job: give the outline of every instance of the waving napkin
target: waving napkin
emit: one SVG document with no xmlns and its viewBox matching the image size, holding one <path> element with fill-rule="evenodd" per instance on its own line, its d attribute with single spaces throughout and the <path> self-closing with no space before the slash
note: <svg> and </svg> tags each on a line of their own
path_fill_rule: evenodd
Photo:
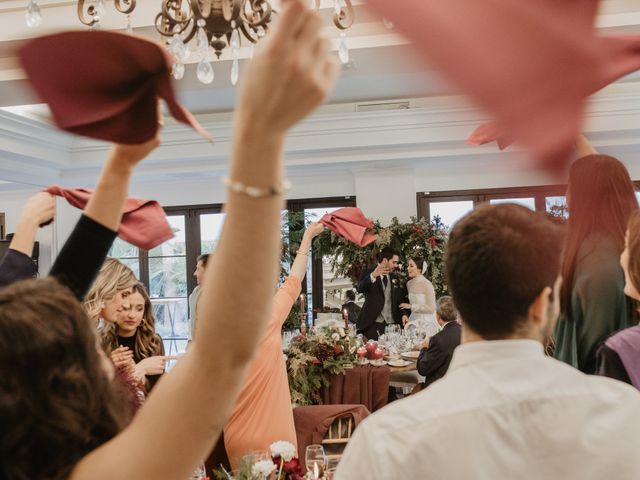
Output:
<svg viewBox="0 0 640 480">
<path fill-rule="evenodd" d="M 126 200 L 121 225 L 117 233 L 122 239 L 142 249 L 149 250 L 168 240 L 174 236 L 173 232 L 167 221 L 165 213 L 161 206 L 156 201 L 130 198 Z M 45 192 L 65 198 L 73 206 L 80 209 L 84 209 L 93 191 L 89 189 L 65 189 L 55 185 L 45 188 Z"/>
<path fill-rule="evenodd" d="M 20 49 L 19 53 L 22 64 L 34 88 L 43 101 L 49 104 L 56 124 L 59 128 L 77 134 L 122 144 L 139 144 L 152 139 L 158 131 L 158 116 L 157 101 L 158 97 L 166 102 L 172 115 L 176 120 L 188 124 L 211 142 L 211 138 L 190 113 L 177 102 L 170 79 L 170 58 L 160 44 L 135 36 L 103 31 L 83 31 L 62 33 L 38 38 L 29 42 Z"/>
<path fill-rule="evenodd" d="M 353 207 L 345 207 L 323 216 L 319 222 L 327 227 L 338 235 L 362 247 L 366 246 L 375 241 L 378 237 L 368 232 L 373 226 L 373 222 L 365 216 L 359 208 Z"/>
<path fill-rule="evenodd" d="M 499 130 L 507 138 L 514 138 L 531 148 L 538 161 L 547 167 L 562 168 L 577 136 L 585 98 L 615 79 L 640 67 L 640 36 L 619 37 L 598 37 L 593 26 L 599 0 L 394 0 L 368 0 L 372 8 L 390 20 L 413 41 L 428 60 L 443 71 L 465 92 L 471 95 L 494 116 Z"/>
</svg>

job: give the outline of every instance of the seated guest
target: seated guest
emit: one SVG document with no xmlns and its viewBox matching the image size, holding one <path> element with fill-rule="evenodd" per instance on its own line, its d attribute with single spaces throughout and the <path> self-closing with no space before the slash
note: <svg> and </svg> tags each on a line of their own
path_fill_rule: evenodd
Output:
<svg viewBox="0 0 640 480">
<path fill-rule="evenodd" d="M 609 337 L 597 351 L 597 374 L 605 376 L 631 384 L 640 390 L 640 326 L 633 326 L 618 332 Z M 625 248 L 620 258 L 620 262 L 624 272 L 625 280 L 624 294 L 637 301 L 640 301 L 640 213 L 635 213 L 631 216 L 625 238 Z"/>
<path fill-rule="evenodd" d="M 419 374 L 425 377 L 424 386 L 427 386 L 444 376 L 448 369 L 455 349 L 460 344 L 461 338 L 461 327 L 457 320 L 458 314 L 452 299 L 450 296 L 444 296 L 437 299 L 435 317 L 438 324 L 441 328 L 440 332 L 427 339 L 420 352 L 417 363 L 417 369 Z"/>
<path fill-rule="evenodd" d="M 463 218 L 453 227 L 447 244 L 446 261 L 447 281 L 462 321 L 462 343 L 455 351 L 447 374 L 422 392 L 390 405 L 369 417 L 359 426 L 347 447 L 337 470 L 337 479 L 371 478 L 522 479 L 599 478 L 631 479 L 640 477 L 640 394 L 631 386 L 605 378 L 589 375 L 544 354 L 542 341 L 553 327 L 559 312 L 560 263 L 562 239 L 557 227 L 540 214 L 514 204 L 490 205 L 484 204 Z"/>
<path fill-rule="evenodd" d="M 277 441 L 287 441 L 297 446 L 297 442 L 285 358 L 282 351 L 281 329 L 294 303 L 298 300 L 301 290 L 301 281 L 305 276 L 312 240 L 323 231 L 323 224 L 313 223 L 306 229 L 289 275 L 274 297 L 267 328 L 260 341 L 255 357 L 229 420 L 224 428 L 224 440 L 227 456 L 233 468 L 237 468 L 238 462 L 243 456 L 255 451 L 268 451 L 271 444 Z"/>
<path fill-rule="evenodd" d="M 355 326 L 359 314 L 361 310 L 361 307 L 355 303 L 356 297 L 354 290 L 347 290 L 345 293 L 345 303 L 342 305 L 341 310 L 344 314 L 345 310 L 347 311 L 348 321 L 351 324 Z"/>
<path fill-rule="evenodd" d="M 217 249 L 217 261 L 206 271 L 206 280 L 199 306 L 203 321 L 192 347 L 171 373 L 158 384 L 133 421 L 125 430 L 112 388 L 113 368 L 100 348 L 94 328 L 74 293 L 54 278 L 20 281 L 0 290 L 0 471 L 0 478 L 95 480 L 147 478 L 188 479 L 216 441 L 242 386 L 248 366 L 265 328 L 273 297 L 273 280 L 277 277 L 280 246 L 280 214 L 283 203 L 283 150 L 287 132 L 324 100 L 337 78 L 339 67 L 322 32 L 323 20 L 302 0 L 282 0 L 278 24 L 269 32 L 262 49 L 249 64 L 236 102 L 234 140 L 229 169 L 232 184 L 228 196 L 225 225 Z M 132 169 L 160 142 L 158 137 L 144 144 L 119 146 L 100 181 L 108 185 L 103 195 L 91 198 L 84 212 L 115 233 L 118 229 Z M 94 276 L 107 251 L 93 269 Z M 252 268 L 237 268 L 241 261 Z"/>
<path fill-rule="evenodd" d="M 157 381 L 164 372 L 166 360 L 162 338 L 155 331 L 155 322 L 152 305 L 149 297 L 143 284 L 139 283 L 132 287 L 131 292 L 127 298 L 127 304 L 117 318 L 115 323 L 107 324 L 101 333 L 101 341 L 104 352 L 109 356 L 120 347 L 125 351 L 131 353 L 132 372 L 135 379 L 142 383 L 147 393 L 151 390 Z"/>
</svg>

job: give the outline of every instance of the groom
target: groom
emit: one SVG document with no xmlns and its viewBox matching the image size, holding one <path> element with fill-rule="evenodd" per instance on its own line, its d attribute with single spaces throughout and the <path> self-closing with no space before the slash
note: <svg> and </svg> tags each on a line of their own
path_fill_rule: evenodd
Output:
<svg viewBox="0 0 640 480">
<path fill-rule="evenodd" d="M 362 334 L 369 339 L 377 340 L 379 335 L 384 332 L 387 325 L 394 324 L 401 324 L 402 315 L 411 312 L 401 310 L 399 306 L 404 300 L 407 294 L 406 290 L 393 273 L 397 267 L 399 259 L 398 255 L 391 247 L 384 247 L 377 256 L 378 265 L 373 269 L 366 270 L 361 277 L 357 286 L 357 291 L 365 296 L 365 300 L 357 320 L 357 332 Z"/>
</svg>

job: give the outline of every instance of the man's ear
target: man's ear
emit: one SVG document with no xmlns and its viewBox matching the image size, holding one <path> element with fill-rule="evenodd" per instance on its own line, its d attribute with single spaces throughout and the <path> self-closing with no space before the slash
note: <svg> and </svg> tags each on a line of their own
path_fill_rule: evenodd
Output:
<svg viewBox="0 0 640 480">
<path fill-rule="evenodd" d="M 529 321 L 531 321 L 539 327 L 545 323 L 551 301 L 551 297 L 552 291 L 551 287 L 545 287 L 535 298 L 529 308 Z"/>
</svg>

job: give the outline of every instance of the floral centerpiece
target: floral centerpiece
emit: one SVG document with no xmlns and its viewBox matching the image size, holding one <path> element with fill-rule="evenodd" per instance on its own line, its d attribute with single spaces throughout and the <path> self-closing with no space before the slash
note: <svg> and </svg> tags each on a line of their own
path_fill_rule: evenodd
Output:
<svg viewBox="0 0 640 480">
<path fill-rule="evenodd" d="M 271 460 L 261 460 L 255 461 L 253 456 L 249 455 L 243 458 L 240 463 L 239 469 L 232 474 L 223 469 L 214 470 L 214 478 L 217 480 L 314 480 L 312 474 L 306 473 L 301 462 L 298 458 L 295 446 L 289 442 L 283 441 L 274 442 L 270 447 Z"/>
<path fill-rule="evenodd" d="M 341 322 L 330 321 L 313 329 L 308 335 L 295 337 L 291 342 L 288 353 L 287 366 L 290 391 L 293 403 L 300 406 L 320 403 L 320 395 L 321 387 L 330 385 L 330 376 L 343 374 L 346 368 L 353 365 L 356 360 L 356 346 L 355 338 L 349 336 Z"/>
</svg>

